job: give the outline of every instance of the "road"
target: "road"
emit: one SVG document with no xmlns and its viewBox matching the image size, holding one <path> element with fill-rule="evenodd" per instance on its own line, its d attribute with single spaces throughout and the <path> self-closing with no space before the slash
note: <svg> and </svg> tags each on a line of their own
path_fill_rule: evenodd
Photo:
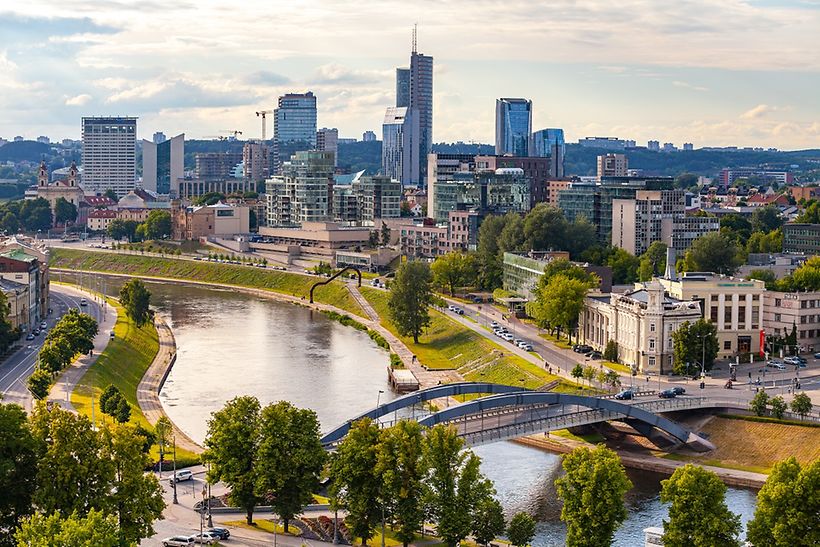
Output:
<svg viewBox="0 0 820 547">
<path fill-rule="evenodd" d="M 5 403 L 18 403 L 29 411 L 31 407 L 31 395 L 27 388 L 27 381 L 36 366 L 38 352 L 45 340 L 45 334 L 41 332 L 34 340 L 28 341 L 21 339 L 22 347 L 0 363 L 0 393 Z M 88 298 L 86 306 L 81 306 L 80 302 L 82 298 L 58 285 L 50 285 L 50 305 L 53 312 L 45 319 L 49 330 L 69 308 L 74 307 L 90 315 L 99 321 L 102 316 L 103 312 L 98 302 Z"/>
</svg>

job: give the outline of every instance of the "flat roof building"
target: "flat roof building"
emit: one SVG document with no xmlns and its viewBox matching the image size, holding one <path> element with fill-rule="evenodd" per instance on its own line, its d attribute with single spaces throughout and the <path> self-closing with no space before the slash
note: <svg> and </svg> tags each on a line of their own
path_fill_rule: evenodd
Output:
<svg viewBox="0 0 820 547">
<path fill-rule="evenodd" d="M 83 163 L 83 186 L 86 192 L 92 194 L 102 194 L 109 189 L 113 189 L 120 198 L 134 188 L 136 183 L 136 139 L 137 117 L 82 117 Z"/>
</svg>

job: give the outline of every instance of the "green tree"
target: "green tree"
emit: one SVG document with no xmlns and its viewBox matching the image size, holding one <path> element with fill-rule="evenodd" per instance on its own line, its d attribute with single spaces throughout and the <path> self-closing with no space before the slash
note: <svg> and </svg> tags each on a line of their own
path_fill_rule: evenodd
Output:
<svg viewBox="0 0 820 547">
<path fill-rule="evenodd" d="M 172 226 L 170 213 L 168 211 L 158 210 L 152 210 L 149 214 L 144 224 L 147 239 L 161 239 L 170 237 Z"/>
<path fill-rule="evenodd" d="M 587 382 L 591 388 L 591 380 L 596 376 L 596 371 L 595 367 L 591 365 L 588 365 L 583 368 L 583 377 Z"/>
<path fill-rule="evenodd" d="M 759 492 L 754 517 L 747 524 L 747 540 L 756 546 L 787 547 L 813 546 L 820 545 L 820 527 L 817 520 L 820 509 L 820 460 L 815 460 L 803 468 L 795 458 L 791 457 L 774 465 L 765 483 Z"/>
<path fill-rule="evenodd" d="M 498 241 L 498 246 L 500 254 L 499 258 L 503 258 L 503 252 L 514 252 L 523 250 L 525 245 L 524 222 L 520 215 L 511 211 L 504 216 L 504 227 L 501 231 Z"/>
<path fill-rule="evenodd" d="M 811 291 L 816 291 L 820 290 L 820 256 L 814 256 L 810 258 L 801 266 L 794 271 L 791 277 L 790 282 L 794 290 Z"/>
<path fill-rule="evenodd" d="M 565 248 L 568 224 L 561 210 L 546 203 L 539 203 L 529 211 L 523 221 L 523 237 L 526 248 L 538 251 Z"/>
<path fill-rule="evenodd" d="M 150 302 L 151 294 L 146 288 L 142 281 L 138 279 L 131 279 L 122 286 L 119 295 L 121 304 L 125 308 L 127 316 L 140 328 L 150 320 Z"/>
<path fill-rule="evenodd" d="M 568 251 L 573 259 L 579 259 L 586 250 L 594 246 L 597 240 L 597 235 L 595 226 L 585 216 L 579 216 L 567 226 L 564 249 Z"/>
<path fill-rule="evenodd" d="M 571 371 L 571 376 L 579 380 L 584 376 L 584 370 L 581 364 L 576 363 L 576 364 Z"/>
<path fill-rule="evenodd" d="M 475 541 L 480 545 L 487 545 L 499 535 L 503 534 L 506 528 L 506 524 L 501 503 L 494 499 L 489 497 L 478 502 L 474 510 L 473 519 L 473 528 L 472 535 Z"/>
<path fill-rule="evenodd" d="M 16 544 L 22 547 L 35 545 L 46 546 L 75 547 L 117 547 L 122 545 L 116 519 L 113 515 L 105 515 L 102 511 L 91 510 L 84 518 L 73 512 L 68 517 L 62 518 L 60 512 L 55 512 L 47 516 L 40 513 L 35 514 L 25 520 L 15 534 Z"/>
<path fill-rule="evenodd" d="M 367 544 L 384 512 L 384 504 L 383 483 L 377 467 L 380 429 L 377 423 L 368 418 L 363 418 L 353 424 L 331 459 L 330 468 L 331 485 L 329 490 L 334 508 L 344 508 L 347 512 L 346 524 L 354 536 L 362 538 L 362 545 Z"/>
<path fill-rule="evenodd" d="M 160 477 L 163 466 L 164 458 L 173 430 L 173 426 L 170 420 L 167 416 L 163 415 L 158 420 L 154 428 L 154 432 L 159 451 L 160 461 Z"/>
<path fill-rule="evenodd" d="M 762 416 L 766 414 L 767 409 L 769 401 L 769 395 L 764 391 L 758 391 L 755 395 L 750 402 L 749 406 L 752 411 L 758 416 Z"/>
<path fill-rule="evenodd" d="M 666 259 L 667 245 L 660 241 L 656 241 L 651 244 L 647 250 L 640 258 L 639 277 L 641 281 L 649 281 L 655 276 L 659 276 L 663 275 L 666 267 Z"/>
<path fill-rule="evenodd" d="M 778 229 L 782 226 L 783 222 L 780 214 L 780 210 L 774 205 L 767 205 L 767 206 L 757 208 L 752 215 L 751 223 L 753 231 L 758 232 L 768 233 Z"/>
<path fill-rule="evenodd" d="M 718 352 L 717 328 L 714 324 L 703 319 L 698 319 L 695 323 L 685 322 L 676 330 L 672 333 L 674 361 L 673 368 L 675 373 L 683 375 L 688 373 L 688 366 L 700 366 L 706 371 L 711 370 Z"/>
<path fill-rule="evenodd" d="M 479 228 L 477 248 L 477 253 L 479 264 L 479 278 L 482 289 L 491 290 L 502 286 L 502 256 L 500 252 L 498 242 L 505 225 L 505 217 L 489 215 L 482 222 Z"/>
<path fill-rule="evenodd" d="M 0 229 L 10 235 L 13 234 L 18 233 L 20 229 L 20 224 L 18 219 L 16 215 L 9 211 L 2 215 L 2 219 L 0 221 Z"/>
<path fill-rule="evenodd" d="M 756 269 L 751 271 L 747 277 L 750 279 L 764 281 L 767 290 L 775 290 L 777 284 L 777 280 L 775 275 L 773 271 L 769 269 Z"/>
<path fill-rule="evenodd" d="M 128 402 L 124 396 L 119 398 L 118 403 L 117 401 L 116 411 L 113 415 L 118 423 L 125 423 L 129 421 L 131 413 L 131 408 Z"/>
<path fill-rule="evenodd" d="M 695 240 L 685 256 L 684 265 L 686 271 L 710 272 L 731 275 L 735 273 L 742 260 L 740 249 L 736 243 L 717 231 L 706 234 Z"/>
<path fill-rule="evenodd" d="M 568 277 L 562 273 L 552 277 L 543 288 L 540 284 L 534 290 L 536 297 L 536 306 L 532 307 L 533 316 L 540 326 L 548 325 L 553 328 L 564 328 L 568 330 L 577 322 L 579 315 L 583 308 L 583 302 L 587 292 L 592 287 L 587 283 Z"/>
<path fill-rule="evenodd" d="M 260 405 L 255 397 L 246 396 L 235 398 L 225 404 L 222 409 L 212 414 L 212 418 L 208 422 L 208 432 L 205 442 L 204 460 L 212 464 L 207 478 L 212 483 L 222 481 L 230 487 L 229 501 L 233 505 L 246 510 L 246 522 L 253 525 L 253 512 L 259 501 L 256 491 L 257 474 L 256 470 L 259 433 Z"/>
<path fill-rule="evenodd" d="M 38 367 L 34 371 L 29 377 L 27 381 L 27 386 L 29 390 L 34 396 L 36 398 L 42 400 L 48 396 L 50 389 L 53 377 L 48 371 Z"/>
<path fill-rule="evenodd" d="M 451 296 L 454 295 L 456 289 L 474 283 L 476 276 L 476 262 L 474 256 L 457 251 L 453 251 L 439 257 L 434 261 L 430 267 L 434 284 L 439 287 L 446 288 Z"/>
<path fill-rule="evenodd" d="M 69 222 L 73 222 L 77 219 L 78 211 L 76 205 L 67 201 L 64 197 L 60 197 L 55 201 L 54 212 L 55 220 L 57 224 L 65 224 Z"/>
<path fill-rule="evenodd" d="M 805 416 L 810 414 L 813 406 L 811 399 L 805 392 L 798 392 L 794 397 L 791 403 L 791 410 L 800 416 L 802 421 Z"/>
<path fill-rule="evenodd" d="M 729 510 L 724 499 L 726 487 L 717 475 L 698 466 L 688 464 L 677 469 L 669 479 L 662 481 L 661 499 L 662 503 L 670 503 L 669 520 L 663 522 L 664 533 L 662 539 L 664 545 L 670 547 L 730 547 L 739 546 L 740 518 Z"/>
<path fill-rule="evenodd" d="M 320 441 L 319 423 L 314 410 L 296 408 L 284 400 L 264 407 L 260 416 L 260 437 L 257 464 L 257 493 L 261 495 L 271 495 L 271 507 L 283 520 L 284 529 L 288 530 L 288 524 L 312 499 L 313 493 L 319 484 L 319 476 L 325 463 L 326 453 Z"/>
<path fill-rule="evenodd" d="M 782 396 L 775 396 L 770 399 L 769 403 L 771 407 L 771 412 L 774 417 L 778 419 L 782 419 L 788 407 L 787 403 L 785 401 Z"/>
<path fill-rule="evenodd" d="M 535 534 L 536 523 L 533 517 L 528 514 L 523 512 L 518 512 L 511 519 L 507 531 L 507 536 L 511 544 L 517 547 L 524 547 L 530 544 L 534 538 Z"/>
<path fill-rule="evenodd" d="M 603 354 L 603 358 L 608 361 L 616 363 L 619 362 L 618 345 L 616 341 L 612 339 L 608 340 Z"/>
<path fill-rule="evenodd" d="M 682 173 L 675 178 L 674 184 L 676 188 L 687 189 L 691 188 L 697 185 L 699 178 L 697 174 L 689 173 Z"/>
<path fill-rule="evenodd" d="M 386 246 L 390 244 L 391 234 L 391 230 L 389 226 L 383 221 L 382 222 L 380 233 L 381 239 L 381 245 Z"/>
<path fill-rule="evenodd" d="M 612 254 L 608 258 L 606 264 L 612 269 L 613 283 L 618 284 L 629 284 L 637 281 L 640 267 L 640 259 L 634 256 L 624 249 L 616 248 Z"/>
<path fill-rule="evenodd" d="M 120 199 L 119 198 L 115 190 L 109 188 L 105 191 L 104 196 L 107 197 L 115 202 L 116 202 Z"/>
<path fill-rule="evenodd" d="M 424 520 L 422 482 L 426 472 L 423 457 L 423 440 L 422 429 L 418 422 L 410 420 L 402 420 L 392 427 L 382 431 L 379 446 L 377 472 L 382 478 L 385 491 L 384 498 L 388 505 L 396 537 L 406 547 L 415 538 L 415 534 L 422 524 Z"/>
<path fill-rule="evenodd" d="M 550 261 L 544 269 L 544 273 L 539 279 L 539 286 L 546 286 L 549 281 L 556 275 L 561 274 L 568 278 L 580 281 L 590 286 L 596 285 L 599 281 L 596 275 L 587 271 L 582 267 L 563 258 Z"/>
<path fill-rule="evenodd" d="M 736 213 L 732 213 L 727 215 L 721 216 L 720 223 L 721 232 L 725 234 L 735 241 L 743 242 L 747 240 L 751 234 L 752 230 L 752 225 L 750 221 L 742 215 Z"/>
<path fill-rule="evenodd" d="M 125 239 L 132 242 L 135 238 L 138 222 L 131 220 L 113 219 L 106 230 L 108 235 L 113 239 L 120 240 Z"/>
<path fill-rule="evenodd" d="M 33 200 L 24 200 L 20 207 L 20 211 L 18 218 L 26 230 L 33 232 L 40 231 L 44 232 L 50 229 L 52 225 L 52 214 L 49 202 L 43 198 L 39 197 Z"/>
<path fill-rule="evenodd" d="M 603 546 L 611 544 L 615 532 L 628 515 L 624 503 L 624 495 L 632 486 L 618 455 L 603 445 L 599 445 L 594 449 L 580 447 L 563 456 L 562 465 L 566 475 L 556 480 L 557 492 L 563 503 L 561 518 L 567 525 L 567 546 Z"/>
<path fill-rule="evenodd" d="M 396 276 L 390 287 L 390 295 L 388 305 L 390 319 L 400 335 L 413 337 L 414 343 L 418 343 L 419 337 L 425 328 L 430 324 L 429 307 L 432 298 L 431 285 L 432 277 L 430 268 L 426 263 L 417 261 L 409 261 L 401 265 L 396 272 Z"/>
<path fill-rule="evenodd" d="M 99 408 L 105 413 L 111 415 L 116 411 L 116 407 L 122 394 L 118 388 L 112 384 L 109 384 L 100 395 L 99 400 Z"/>
<path fill-rule="evenodd" d="M 0 490 L 3 494 L 0 498 L 0 545 L 10 545 L 13 531 L 19 525 L 21 520 L 32 512 L 32 494 L 36 485 L 38 462 L 38 449 L 37 442 L 29 427 L 24 409 L 17 404 L 0 404 L 0 471 Z"/>
</svg>

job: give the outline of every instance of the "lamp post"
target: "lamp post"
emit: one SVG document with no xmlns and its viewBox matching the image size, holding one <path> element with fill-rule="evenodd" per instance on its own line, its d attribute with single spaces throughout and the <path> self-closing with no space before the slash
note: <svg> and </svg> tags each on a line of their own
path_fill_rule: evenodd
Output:
<svg viewBox="0 0 820 547">
<path fill-rule="evenodd" d="M 176 471 L 176 462 L 175 439 L 175 435 L 173 438 L 173 474 L 171 478 L 173 487 L 173 504 L 178 504 L 177 490 Z"/>
<path fill-rule="evenodd" d="M 207 504 L 208 527 L 212 529 L 213 525 L 212 516 L 210 504 L 211 498 L 211 486 L 209 472 L 210 474 L 210 462 L 208 462 L 208 474 L 206 475 L 208 495 Z"/>
</svg>

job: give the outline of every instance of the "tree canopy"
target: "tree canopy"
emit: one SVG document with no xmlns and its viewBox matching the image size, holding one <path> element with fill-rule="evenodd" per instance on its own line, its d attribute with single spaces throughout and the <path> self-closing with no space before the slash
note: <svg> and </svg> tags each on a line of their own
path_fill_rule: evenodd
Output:
<svg viewBox="0 0 820 547">
<path fill-rule="evenodd" d="M 717 327 L 712 323 L 703 319 L 698 319 L 695 323 L 685 322 L 678 327 L 672 334 L 673 346 L 673 365 L 675 374 L 688 374 L 687 366 L 699 368 L 699 364 L 707 371 L 711 370 L 719 350 L 717 335 Z"/>
<path fill-rule="evenodd" d="M 388 304 L 390 320 L 401 336 L 412 336 L 416 344 L 420 336 L 425 328 L 430 324 L 429 307 L 432 297 L 431 287 L 432 277 L 430 268 L 428 264 L 420 261 L 410 261 L 402 264 L 397 270 L 396 275 L 390 287 L 390 296 Z"/>
<path fill-rule="evenodd" d="M 695 240 L 690 248 L 686 253 L 684 263 L 686 271 L 710 272 L 728 275 L 734 274 L 742 261 L 741 251 L 737 244 L 726 236 L 718 232 L 710 232 Z"/>
<path fill-rule="evenodd" d="M 474 255 L 457 251 L 453 251 L 437 258 L 430 267 L 432 274 L 433 283 L 439 287 L 447 289 L 451 296 L 455 294 L 455 289 L 465 286 L 472 285 L 476 282 L 477 274 L 476 261 Z"/>
<path fill-rule="evenodd" d="M 122 287 L 119 294 L 120 302 L 125 309 L 128 316 L 139 328 L 148 322 L 151 316 L 149 307 L 151 295 L 141 280 L 134 278 L 125 283 Z"/>
</svg>

